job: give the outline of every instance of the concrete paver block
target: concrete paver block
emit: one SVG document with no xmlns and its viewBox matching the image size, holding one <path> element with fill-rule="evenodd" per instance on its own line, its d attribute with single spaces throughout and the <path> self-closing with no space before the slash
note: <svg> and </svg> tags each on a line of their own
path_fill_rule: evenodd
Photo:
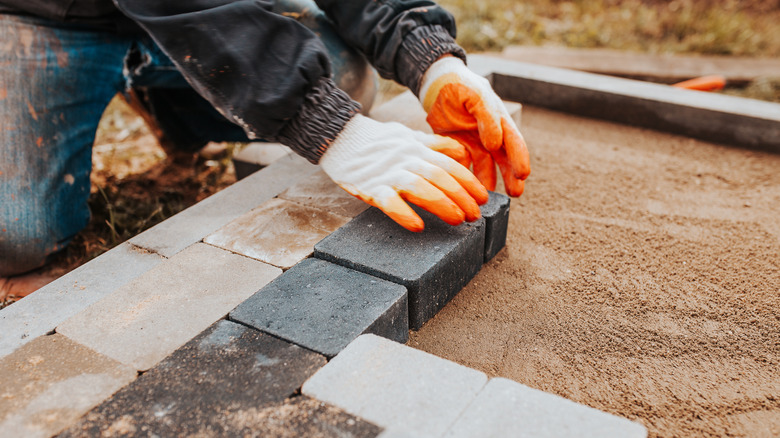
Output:
<svg viewBox="0 0 780 438">
<path fill-rule="evenodd" d="M 371 208 L 315 245 L 315 257 L 403 285 L 408 289 L 410 328 L 417 330 L 449 302 L 480 270 L 484 259 L 485 219 L 453 227 L 443 222 L 430 213 L 416 209 L 426 223 L 426 229 L 420 233 L 412 233 L 399 226 L 378 209 Z"/>
<path fill-rule="evenodd" d="M 271 165 L 257 172 L 134 237 L 129 242 L 138 246 L 160 254 L 166 257 L 171 257 L 180 251 L 196 242 L 201 241 L 204 237 L 277 195 L 301 179 L 315 172 L 319 168 L 299 156 L 292 154 L 278 160 Z"/>
<path fill-rule="evenodd" d="M 403 286 L 318 259 L 305 259 L 266 286 L 231 312 L 229 317 L 233 320 L 240 322 L 330 357 L 338 353 L 360 334 L 371 333 L 400 342 L 408 341 L 407 294 Z"/>
<path fill-rule="evenodd" d="M 63 436 L 114 436 L 123 430 L 132 435 L 161 436 L 262 436 L 256 428 L 273 426 L 272 412 L 267 412 L 266 405 L 280 403 L 295 393 L 303 382 L 326 363 L 325 358 L 315 353 L 244 326 L 227 321 L 221 320 L 166 358 L 135 381 L 83 417 L 80 422 L 71 426 Z M 290 415 L 282 411 L 276 415 Z"/>
<path fill-rule="evenodd" d="M 473 402 L 447 432 L 445 437 L 454 438 L 523 436 L 545 438 L 543 437 L 643 438 L 647 436 L 647 430 L 640 424 L 585 406 L 555 395 L 543 392 L 503 378 L 493 378 L 485 387 Z"/>
<path fill-rule="evenodd" d="M 49 437 L 59 432 L 116 391 L 136 378 L 136 370 L 97 353 L 60 335 L 56 334 L 37 338 L 0 360 L 0 437 Z"/>
<path fill-rule="evenodd" d="M 292 150 L 288 147 L 278 143 L 263 143 L 257 142 L 248 144 L 232 157 L 237 179 L 240 180 L 268 166 L 278 160 L 292 153 Z"/>
<path fill-rule="evenodd" d="M 476 72 L 490 77 L 494 89 L 501 98 L 574 114 L 642 127 L 730 145 L 775 152 L 780 151 L 780 104 L 719 94 L 680 89 L 664 85 L 524 63 L 483 55 L 469 55 L 470 65 Z"/>
<path fill-rule="evenodd" d="M 164 261 L 163 257 L 124 243 L 79 267 L 12 305 L 0 310 L 0 357 L 6 356 L 23 345 L 54 330 L 56 326 Z"/>
<path fill-rule="evenodd" d="M 493 258 L 506 244 L 507 231 L 509 220 L 510 197 L 499 193 L 489 192 L 490 197 L 488 202 L 480 207 L 481 213 L 486 222 L 485 241 L 485 250 L 484 261 L 486 262 Z"/>
<path fill-rule="evenodd" d="M 305 205 L 318 208 L 350 219 L 361 213 L 368 208 L 368 204 L 354 197 L 341 188 L 326 175 L 323 171 L 319 171 L 297 183 L 280 194 L 279 198 Z"/>
<path fill-rule="evenodd" d="M 269 201 L 233 221 L 205 238 L 206 243 L 234 252 L 286 269 L 291 267 L 311 254 L 316 243 L 346 223 L 349 219 L 326 211 L 277 198 Z"/>
<path fill-rule="evenodd" d="M 57 332 L 112 358 L 142 371 L 148 369 L 191 339 L 280 274 L 280 269 L 204 244 L 195 244 L 66 321 L 57 328 Z"/>
<path fill-rule="evenodd" d="M 476 396 L 488 380 L 486 375 L 477 371 L 374 335 L 361 335 L 304 384 L 302 390 L 303 394 L 332 404 L 382 427 L 397 429 L 422 436 L 441 436 Z"/>
</svg>

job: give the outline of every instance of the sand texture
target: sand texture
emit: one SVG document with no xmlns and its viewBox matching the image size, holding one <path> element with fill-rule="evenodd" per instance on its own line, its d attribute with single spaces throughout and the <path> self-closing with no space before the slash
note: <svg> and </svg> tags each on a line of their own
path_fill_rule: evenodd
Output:
<svg viewBox="0 0 780 438">
<path fill-rule="evenodd" d="M 409 345 L 496 376 L 502 376 L 644 424 L 652 437 L 729 436 L 780 437 L 780 156 L 731 148 L 676 136 L 525 107 L 523 117 L 523 131 L 532 154 L 532 173 L 523 196 L 512 201 L 507 245 L 450 304 L 411 338 Z"/>
</svg>

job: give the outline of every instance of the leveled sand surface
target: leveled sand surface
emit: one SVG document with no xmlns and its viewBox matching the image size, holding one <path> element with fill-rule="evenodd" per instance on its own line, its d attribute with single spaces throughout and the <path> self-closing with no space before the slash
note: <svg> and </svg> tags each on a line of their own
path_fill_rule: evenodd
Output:
<svg viewBox="0 0 780 438">
<path fill-rule="evenodd" d="M 410 338 L 409 345 L 483 371 L 492 376 L 502 376 L 644 424 L 652 437 L 725 436 L 780 437 L 780 155 L 748 151 L 666 134 L 526 107 L 523 114 L 523 131 L 532 154 L 532 173 L 523 196 L 512 201 L 507 245 L 449 305 Z"/>
</svg>

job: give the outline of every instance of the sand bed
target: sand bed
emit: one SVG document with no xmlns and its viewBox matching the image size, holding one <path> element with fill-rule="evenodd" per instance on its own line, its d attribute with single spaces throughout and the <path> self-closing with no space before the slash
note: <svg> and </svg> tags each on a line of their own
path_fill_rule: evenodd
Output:
<svg viewBox="0 0 780 438">
<path fill-rule="evenodd" d="M 523 130 L 532 152 L 533 172 L 522 199 L 513 200 L 507 246 L 442 312 L 411 337 L 409 345 L 483 371 L 492 376 L 502 376 L 645 424 L 653 436 L 780 436 L 780 156 L 725 147 L 676 136 L 575 117 L 534 108 L 524 108 Z"/>
</svg>

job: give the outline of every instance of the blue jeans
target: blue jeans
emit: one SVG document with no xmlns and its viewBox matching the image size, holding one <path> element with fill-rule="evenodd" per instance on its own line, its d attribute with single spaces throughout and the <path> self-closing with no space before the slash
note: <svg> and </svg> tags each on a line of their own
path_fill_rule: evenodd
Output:
<svg viewBox="0 0 780 438">
<path fill-rule="evenodd" d="M 210 141 L 248 141 L 242 130 L 225 119 L 190 87 L 172 63 L 150 38 L 143 36 L 121 36 L 33 18 L 0 14 L 0 276 L 17 275 L 42 266 L 50 255 L 64 248 L 77 233 L 87 225 L 90 217 L 87 201 L 90 193 L 91 151 L 99 121 L 106 106 L 117 92 L 140 88 L 152 104 L 152 110 L 166 135 L 175 143 L 194 149 Z M 353 98 L 371 101 L 376 90 L 375 77 L 365 80 L 370 70 L 364 60 L 338 41 L 327 40 L 336 33 L 313 29 L 322 35 L 332 53 L 335 81 L 347 91 L 353 87 Z M 312 7 L 310 0 L 283 0 L 280 7 Z M 321 13 L 317 19 L 304 25 L 324 26 Z M 361 78 L 358 88 L 354 77 Z"/>
</svg>

